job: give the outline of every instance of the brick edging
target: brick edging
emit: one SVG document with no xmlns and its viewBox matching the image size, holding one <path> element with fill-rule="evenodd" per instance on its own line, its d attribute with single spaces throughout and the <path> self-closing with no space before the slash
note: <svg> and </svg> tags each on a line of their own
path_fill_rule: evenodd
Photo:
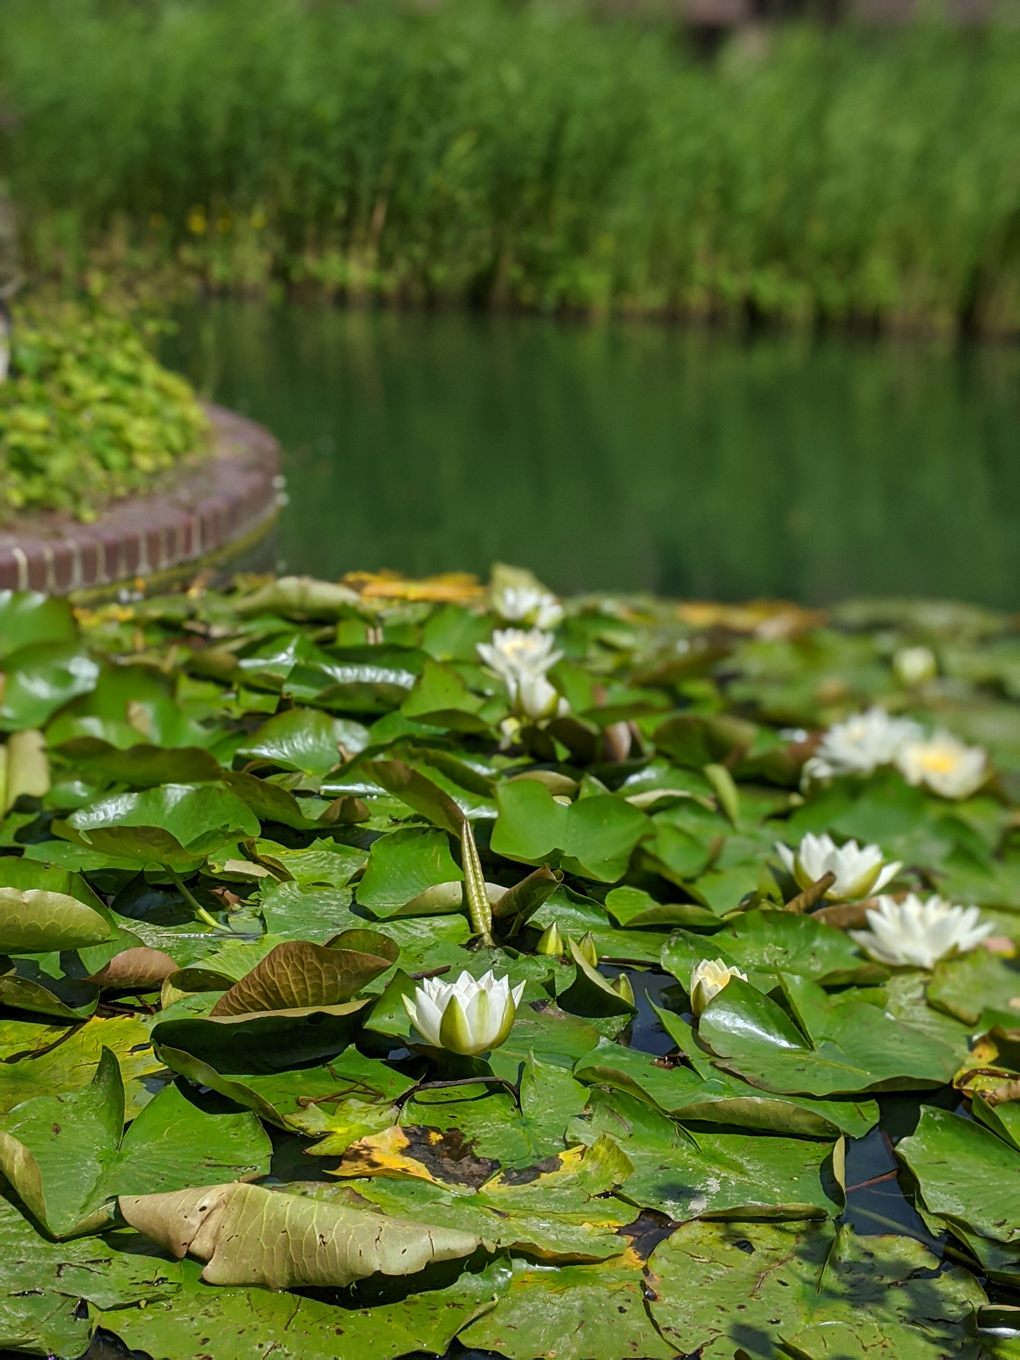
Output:
<svg viewBox="0 0 1020 1360">
<path fill-rule="evenodd" d="M 0 589 L 35 590 L 56 595 L 110 585 L 166 571 L 212 554 L 235 540 L 247 538 L 274 519 L 282 502 L 278 442 L 267 429 L 223 407 L 205 406 L 214 428 L 214 454 L 186 473 L 174 488 L 113 503 L 90 525 L 56 514 L 27 517 L 0 531 Z"/>
</svg>

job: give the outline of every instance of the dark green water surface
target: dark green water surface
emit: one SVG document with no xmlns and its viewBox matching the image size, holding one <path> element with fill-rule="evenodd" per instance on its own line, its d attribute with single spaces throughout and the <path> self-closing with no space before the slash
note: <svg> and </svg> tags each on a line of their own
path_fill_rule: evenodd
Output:
<svg viewBox="0 0 1020 1360">
<path fill-rule="evenodd" d="M 856 594 L 914 594 L 971 599 L 1014 609 L 1020 602 L 1020 348 L 935 346 L 765 335 L 750 339 L 643 324 L 580 325 L 530 317 L 347 311 L 332 308 L 219 302 L 184 312 L 164 354 L 214 398 L 267 424 L 283 442 L 290 500 L 280 525 L 280 556 L 287 570 L 334 578 L 348 569 L 390 567 L 417 574 L 464 568 L 484 573 L 493 558 L 528 565 L 559 592 L 603 588 L 737 599 L 772 594 L 821 603 Z"/>
</svg>

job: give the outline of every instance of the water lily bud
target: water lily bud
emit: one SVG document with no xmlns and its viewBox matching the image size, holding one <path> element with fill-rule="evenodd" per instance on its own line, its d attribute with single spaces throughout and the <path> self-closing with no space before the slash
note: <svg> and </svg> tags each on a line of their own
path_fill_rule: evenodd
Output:
<svg viewBox="0 0 1020 1360">
<path fill-rule="evenodd" d="M 635 1003 L 633 988 L 627 973 L 621 973 L 611 984 L 612 990 L 630 1005 L 634 1007 Z"/>
<path fill-rule="evenodd" d="M 908 687 L 918 686 L 936 677 L 938 670 L 937 658 L 930 648 L 918 645 L 899 649 L 893 656 L 893 669 L 901 684 Z"/>
<path fill-rule="evenodd" d="M 807 832 L 795 853 L 780 842 L 775 847 L 778 855 L 803 891 L 831 871 L 836 879 L 824 895 L 829 901 L 851 901 L 864 899 L 881 891 L 895 876 L 901 867 L 901 862 L 886 863 L 881 848 L 876 845 L 859 847 L 855 839 L 838 848 L 827 833 L 817 836 Z"/>
<path fill-rule="evenodd" d="M 557 924 L 553 922 L 544 932 L 537 943 L 535 953 L 542 955 L 558 957 L 567 953 L 564 941 Z"/>
<path fill-rule="evenodd" d="M 582 939 L 577 946 L 580 953 L 593 968 L 597 968 L 599 963 L 599 954 L 592 933 L 588 932 Z"/>
<path fill-rule="evenodd" d="M 735 967 L 729 967 L 721 959 L 700 961 L 692 970 L 689 990 L 693 1015 L 699 1016 L 711 1000 L 726 987 L 734 976 L 747 980 L 746 975 Z"/>
<path fill-rule="evenodd" d="M 870 929 L 866 931 L 848 931 L 849 935 L 873 958 L 885 964 L 930 969 L 941 959 L 951 954 L 969 952 L 990 934 L 994 927 L 992 922 L 981 922 L 979 908 L 950 905 L 935 894 L 923 903 L 915 894 L 910 894 L 900 903 L 887 894 L 879 897 L 877 907 L 866 912 Z"/>
<path fill-rule="evenodd" d="M 563 609 L 556 597 L 542 587 L 537 585 L 505 585 L 493 592 L 492 604 L 497 613 L 507 621 L 528 623 L 540 629 L 555 628 L 563 618 Z"/>
<path fill-rule="evenodd" d="M 438 978 L 427 979 L 416 989 L 412 998 L 402 997 L 403 1004 L 410 1020 L 428 1044 L 465 1056 L 475 1056 L 500 1046 L 509 1035 L 525 987 L 524 983 L 511 990 L 508 977 L 496 979 L 491 970 L 477 981 L 465 970 L 455 982 L 447 983 Z"/>
</svg>

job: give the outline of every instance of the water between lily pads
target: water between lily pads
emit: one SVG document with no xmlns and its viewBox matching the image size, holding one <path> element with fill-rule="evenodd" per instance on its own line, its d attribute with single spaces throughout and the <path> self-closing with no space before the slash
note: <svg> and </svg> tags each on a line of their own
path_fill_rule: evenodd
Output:
<svg viewBox="0 0 1020 1360">
<path fill-rule="evenodd" d="M 282 440 L 290 501 L 281 518 L 278 554 L 288 570 L 335 578 L 345 570 L 390 567 L 417 574 L 456 569 L 485 572 L 494 558 L 528 565 L 559 592 L 599 589 L 738 599 L 771 594 L 820 603 L 857 594 L 942 596 L 1013 608 L 1020 561 L 1020 347 L 913 344 L 769 335 L 750 338 L 643 323 L 578 324 L 537 317 L 354 311 L 325 306 L 214 301 L 184 309 L 163 353 L 208 395 L 267 424 Z"/>
</svg>

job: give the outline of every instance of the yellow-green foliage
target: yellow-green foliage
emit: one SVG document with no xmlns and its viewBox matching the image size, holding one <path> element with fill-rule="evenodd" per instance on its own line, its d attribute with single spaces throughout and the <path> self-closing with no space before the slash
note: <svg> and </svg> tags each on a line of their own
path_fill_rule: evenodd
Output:
<svg viewBox="0 0 1020 1360">
<path fill-rule="evenodd" d="M 147 349 L 144 332 L 124 316 L 70 302 L 23 307 L 15 310 L 10 379 L 0 386 L 0 513 L 7 517 L 19 510 L 59 509 L 89 521 L 108 500 L 150 488 L 184 456 L 202 449 L 209 425 L 188 382 L 162 367 Z"/>
</svg>

